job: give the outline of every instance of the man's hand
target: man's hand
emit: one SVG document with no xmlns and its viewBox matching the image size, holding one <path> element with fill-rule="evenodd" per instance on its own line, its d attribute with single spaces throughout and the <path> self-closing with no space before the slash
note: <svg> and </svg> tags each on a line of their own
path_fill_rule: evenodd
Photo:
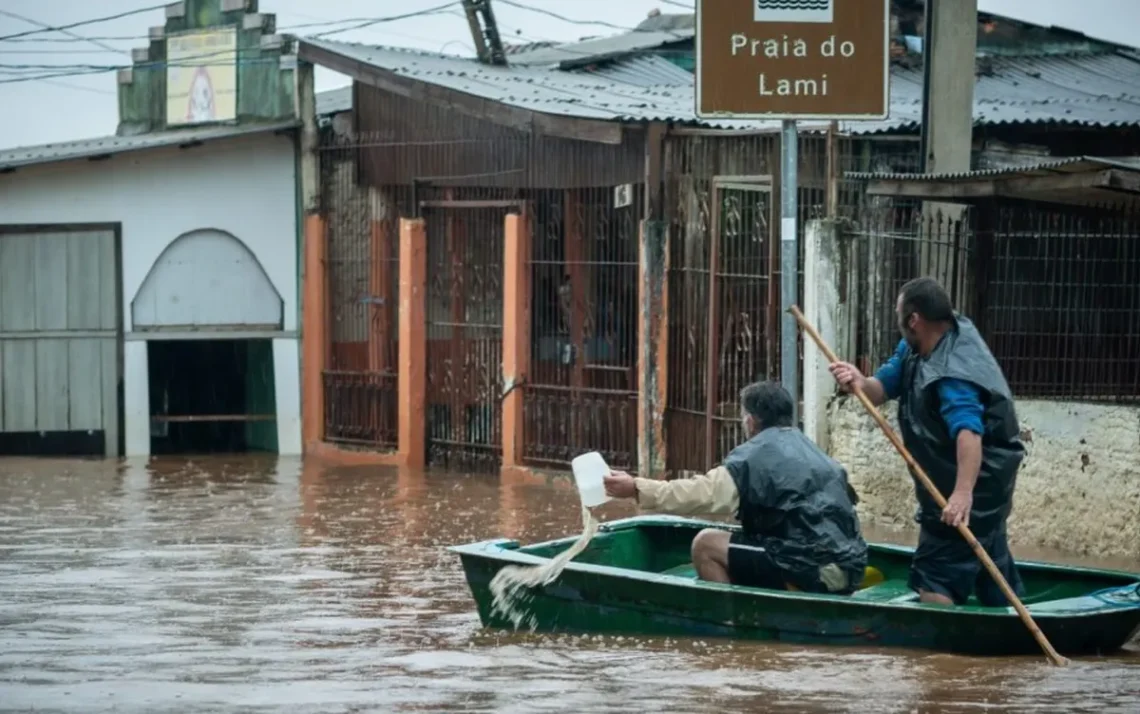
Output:
<svg viewBox="0 0 1140 714">
<path fill-rule="evenodd" d="M 968 527 L 970 513 L 972 506 L 972 496 L 971 492 L 955 490 L 948 500 L 947 505 L 944 509 L 942 515 L 942 521 L 946 524 L 955 527 L 962 525 Z"/>
<path fill-rule="evenodd" d="M 842 362 L 836 362 L 829 365 L 829 370 L 838 383 L 845 391 L 853 393 L 856 388 L 863 390 L 866 379 L 859 369 L 850 363 Z"/>
<path fill-rule="evenodd" d="M 606 493 L 609 497 L 622 499 L 635 498 L 638 493 L 634 477 L 627 473 L 622 471 L 611 471 L 611 473 L 604 478 L 604 484 Z"/>
</svg>

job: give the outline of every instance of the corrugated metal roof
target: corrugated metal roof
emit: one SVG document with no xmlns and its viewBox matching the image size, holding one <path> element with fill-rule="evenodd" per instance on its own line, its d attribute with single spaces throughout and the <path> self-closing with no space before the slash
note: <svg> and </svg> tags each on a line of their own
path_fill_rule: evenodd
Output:
<svg viewBox="0 0 1140 714">
<path fill-rule="evenodd" d="M 690 86 L 693 81 L 693 74 L 660 56 L 648 54 L 610 61 L 597 65 L 592 65 L 573 70 L 574 72 L 602 77 L 617 82 L 639 86 L 667 85 L 678 86 Z"/>
<path fill-rule="evenodd" d="M 688 30 L 692 31 L 695 27 L 695 15 L 691 13 L 659 13 L 652 14 L 636 26 L 635 31 L 665 31 Z"/>
<path fill-rule="evenodd" d="M 1116 168 L 1131 171 L 1140 171 L 1140 157 L 1111 157 L 1077 156 L 1045 161 L 1026 166 L 959 172 L 925 174 L 903 173 L 849 172 L 844 175 L 849 179 L 927 182 L 953 182 L 992 178 L 1019 176 L 1036 176 L 1063 173 L 1083 173 L 1110 168 Z"/>
<path fill-rule="evenodd" d="M 130 136 L 111 136 L 36 146 L 16 147 L 0 151 L 0 171 L 8 171 L 19 167 L 107 156 L 127 152 L 217 140 L 259 133 L 284 130 L 299 126 L 297 121 L 269 124 L 238 126 L 219 126 L 160 132 Z"/>
<path fill-rule="evenodd" d="M 570 72 L 531 66 L 492 67 L 464 58 L 324 40 L 303 40 L 315 47 L 410 78 L 537 112 L 593 119 L 687 122 L 722 128 L 773 130 L 779 127 L 778 121 L 700 121 L 695 117 L 692 76 L 679 68 L 665 70 L 666 60 L 656 57 L 651 72 L 647 56 L 631 57 L 603 68 Z M 1120 53 L 986 58 L 979 65 L 984 74 L 978 78 L 975 91 L 975 122 L 984 125 L 1029 124 L 1072 124 L 1094 126 L 1140 126 L 1140 62 Z M 890 118 L 880 121 L 841 122 L 841 131 L 859 135 L 891 131 L 914 131 L 922 124 L 922 71 L 896 66 L 892 67 Z M 818 122 L 802 124 L 808 130 L 825 126 Z M 634 77 L 644 70 L 647 74 L 640 82 Z M 652 81 L 658 71 L 662 73 L 659 84 Z"/>
<path fill-rule="evenodd" d="M 671 85 L 687 86 L 692 82 L 692 74 L 663 58 L 653 55 L 644 55 L 615 60 L 598 65 L 576 69 L 575 73 L 597 76 L 616 82 L 638 86 Z M 352 86 L 316 93 L 316 108 L 318 116 L 323 117 L 352 110 Z"/>
<path fill-rule="evenodd" d="M 1024 57 L 995 57 L 979 60 L 979 67 L 984 73 L 976 79 L 974 100 L 975 123 L 986 125 L 1067 123 L 1094 126 L 1140 125 L 1140 62 L 1120 53 Z M 882 122 L 842 122 L 843 130 L 858 134 L 919 128 L 922 116 L 922 74 L 921 70 L 893 67 L 892 72 L 890 117 Z"/>
<path fill-rule="evenodd" d="M 688 41 L 693 38 L 694 32 L 692 28 L 669 31 L 636 31 L 613 36 L 586 40 L 579 42 L 562 44 L 553 47 L 536 49 L 516 54 L 511 57 L 511 62 L 516 65 L 535 66 L 558 66 L 568 68 L 624 56 L 646 50 L 659 48 L 670 43 Z"/>
<path fill-rule="evenodd" d="M 619 82 L 596 73 L 560 71 L 548 68 L 521 66 L 496 67 L 470 60 L 429 53 L 324 40 L 304 39 L 301 43 L 411 79 L 499 102 L 513 107 L 555 115 L 606 120 L 696 122 L 692 81 L 685 85 L 665 84 L 638 85 Z M 702 123 L 713 127 L 778 131 L 780 121 L 742 121 L 718 120 Z M 804 123 L 805 128 L 822 127 L 826 125 Z"/>
<path fill-rule="evenodd" d="M 318 116 L 325 116 L 352 110 L 352 86 L 344 87 L 316 93 L 316 111 Z"/>
</svg>

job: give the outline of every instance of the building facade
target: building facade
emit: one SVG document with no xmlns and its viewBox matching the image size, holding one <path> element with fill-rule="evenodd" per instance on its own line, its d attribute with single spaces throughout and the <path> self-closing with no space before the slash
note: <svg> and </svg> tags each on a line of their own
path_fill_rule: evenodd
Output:
<svg viewBox="0 0 1140 714">
<path fill-rule="evenodd" d="M 0 364 L 0 453 L 142 455 L 156 453 L 254 450 L 300 454 L 299 280 L 299 130 L 295 62 L 284 39 L 273 34 L 274 18 L 257 12 L 256 3 L 221 0 L 187 0 L 167 6 L 165 27 L 152 28 L 148 48 L 134 52 L 134 68 L 119 72 L 120 126 L 116 136 L 0 152 Z"/>
</svg>

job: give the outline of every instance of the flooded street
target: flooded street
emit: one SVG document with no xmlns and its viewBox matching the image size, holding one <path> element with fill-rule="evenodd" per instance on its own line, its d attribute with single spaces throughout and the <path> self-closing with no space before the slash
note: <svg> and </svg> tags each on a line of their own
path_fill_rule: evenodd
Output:
<svg viewBox="0 0 1140 714">
<path fill-rule="evenodd" d="M 1066 669 L 1051 668 L 1043 658 L 975 659 L 919 652 L 786 647 L 747 643 L 533 635 L 482 631 L 457 559 L 442 546 L 503 535 L 526 542 L 578 533 L 581 523 L 574 491 L 544 484 L 499 485 L 498 477 L 404 473 L 372 467 L 335 468 L 273 458 L 141 462 L 0 460 L 0 710 L 47 712 L 364 712 L 430 711 L 719 712 L 727 711 L 882 712 L 1066 711 L 1133 712 L 1140 710 L 1140 651 L 1076 661 Z M 606 516 L 631 515 L 629 507 L 609 505 Z"/>
</svg>

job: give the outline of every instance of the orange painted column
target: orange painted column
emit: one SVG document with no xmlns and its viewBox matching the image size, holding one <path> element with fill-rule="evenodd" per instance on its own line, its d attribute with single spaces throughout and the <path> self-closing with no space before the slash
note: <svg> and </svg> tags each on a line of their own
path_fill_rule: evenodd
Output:
<svg viewBox="0 0 1140 714">
<path fill-rule="evenodd" d="M 324 438 L 324 420 L 325 402 L 323 384 L 323 372 L 326 368 L 328 356 L 328 302 L 326 253 L 327 249 L 327 239 L 324 222 L 320 215 L 312 214 L 305 217 L 303 254 L 304 266 L 302 305 L 302 442 L 306 451 Z"/>
<path fill-rule="evenodd" d="M 529 371 L 530 347 L 530 242 L 526 216 L 510 213 L 505 220 L 504 230 L 503 297 L 502 366 L 505 392 L 509 392 L 502 402 L 502 465 L 505 470 L 522 466 L 524 443 L 524 398 L 523 387 Z"/>
<path fill-rule="evenodd" d="M 664 223 L 655 221 L 642 221 L 640 229 L 638 301 L 638 454 L 639 474 L 645 477 L 664 475 L 666 461 L 665 424 L 665 411 L 667 396 L 668 354 L 668 291 L 667 287 L 668 249 L 668 234 Z"/>
<path fill-rule="evenodd" d="M 401 465 L 416 469 L 424 467 L 426 456 L 425 428 L 426 418 L 426 269 L 427 247 L 424 219 L 401 219 L 400 225 L 399 346 L 398 369 L 398 450 Z"/>
</svg>

